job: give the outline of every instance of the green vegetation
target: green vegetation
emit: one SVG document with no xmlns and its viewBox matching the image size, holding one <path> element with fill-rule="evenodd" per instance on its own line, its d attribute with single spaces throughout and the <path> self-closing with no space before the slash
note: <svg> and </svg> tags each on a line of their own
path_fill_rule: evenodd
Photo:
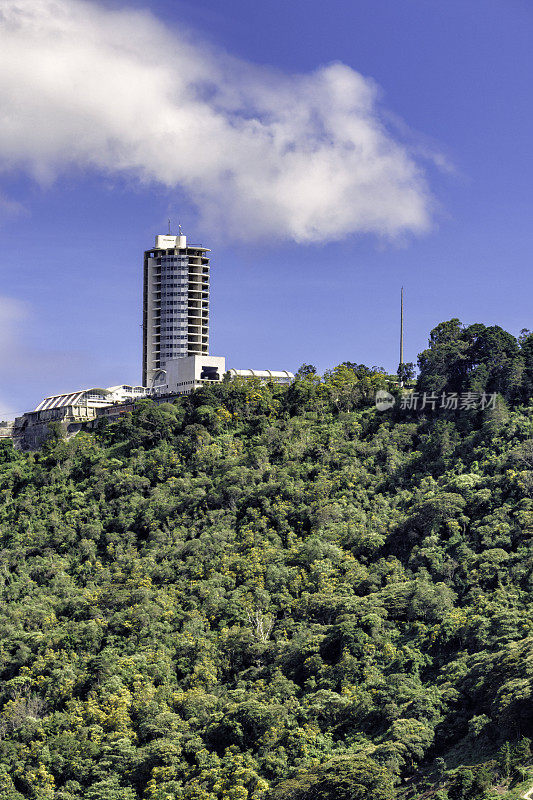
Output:
<svg viewBox="0 0 533 800">
<path fill-rule="evenodd" d="M 500 329 L 461 325 L 455 319 L 436 328 L 420 361 L 419 391 L 499 392 L 498 404 L 485 409 L 375 410 L 374 392 L 389 385 L 380 371 L 353 364 L 340 365 L 321 379 L 308 364 L 290 388 L 245 381 L 210 386 L 173 404 L 140 403 L 133 414 L 64 442 L 56 430 L 38 453 L 21 453 L 0 442 L 0 671 L 0 800 L 391 800 L 395 797 L 461 800 L 509 796 L 527 785 L 533 722 L 533 406 L 533 336 L 525 332 L 518 341 Z"/>
</svg>

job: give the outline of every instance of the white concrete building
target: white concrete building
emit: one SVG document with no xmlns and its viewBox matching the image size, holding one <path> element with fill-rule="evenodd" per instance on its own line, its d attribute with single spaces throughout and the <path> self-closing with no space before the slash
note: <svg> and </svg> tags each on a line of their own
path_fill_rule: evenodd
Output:
<svg viewBox="0 0 533 800">
<path fill-rule="evenodd" d="M 45 411 L 53 409 L 70 407 L 97 408 L 148 396 L 149 390 L 142 386 L 120 385 L 106 388 L 94 388 L 51 396 L 44 398 L 36 408 L 35 412 Z"/>
<path fill-rule="evenodd" d="M 167 361 L 165 368 L 156 373 L 154 377 L 154 394 L 158 395 L 165 394 L 187 394 L 207 383 L 222 381 L 225 373 L 225 358 L 206 355 L 200 356 L 190 356 Z"/>
<path fill-rule="evenodd" d="M 155 395 L 176 394 L 188 394 L 194 390 L 200 388 L 207 383 L 221 381 L 227 373 L 230 381 L 237 378 L 252 379 L 257 379 L 264 382 L 273 382 L 288 385 L 295 379 L 293 373 L 285 370 L 281 371 L 246 369 L 230 369 L 226 372 L 224 357 L 208 356 L 190 356 L 167 361 L 165 368 L 160 370 L 154 374 L 153 386 Z"/>
<path fill-rule="evenodd" d="M 167 368 L 167 364 L 175 359 L 209 354 L 209 266 L 208 249 L 199 245 L 188 245 L 186 235 L 156 235 L 154 248 L 145 252 L 144 260 L 143 311 L 143 357 L 142 380 L 144 385 L 151 386 L 159 370 Z"/>
<path fill-rule="evenodd" d="M 134 401 L 148 396 L 148 390 L 143 386 L 120 385 L 106 388 L 93 388 L 55 395 L 44 398 L 34 411 L 28 412 L 15 419 L 12 435 L 15 446 L 24 449 L 32 449 L 40 447 L 50 433 L 49 423 L 59 424 L 62 434 L 68 437 L 76 434 L 86 425 L 95 420 L 99 412 L 107 408 L 121 408 L 129 401 L 132 411 Z"/>
</svg>

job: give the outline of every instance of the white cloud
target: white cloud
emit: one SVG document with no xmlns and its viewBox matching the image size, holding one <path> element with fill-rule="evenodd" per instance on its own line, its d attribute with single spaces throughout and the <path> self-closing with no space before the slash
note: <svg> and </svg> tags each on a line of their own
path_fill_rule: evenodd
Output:
<svg viewBox="0 0 533 800">
<path fill-rule="evenodd" d="M 429 228 L 432 205 L 424 177 L 414 155 L 386 129 L 379 112 L 374 82 L 338 62 L 306 75 L 287 75 L 252 65 L 213 50 L 196 36 L 167 28 L 148 14 L 130 10 L 114 11 L 84 0 L 0 0 L 0 163 L 6 168 L 23 167 L 39 180 L 50 180 L 72 166 L 129 174 L 145 181 L 183 188 L 199 209 L 204 227 L 223 227 L 231 236 L 288 238 L 303 242 L 338 239 L 355 232 L 395 237 L 406 232 L 421 233 Z"/>
</svg>

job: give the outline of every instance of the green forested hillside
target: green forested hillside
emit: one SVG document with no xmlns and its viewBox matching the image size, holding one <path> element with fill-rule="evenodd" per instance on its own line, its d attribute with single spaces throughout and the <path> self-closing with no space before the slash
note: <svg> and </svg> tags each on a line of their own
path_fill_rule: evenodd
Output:
<svg viewBox="0 0 533 800">
<path fill-rule="evenodd" d="M 385 800 L 400 797 L 464 800 L 496 796 L 525 777 L 533 728 L 533 454 L 533 337 L 525 332 L 519 341 L 497 328 L 463 327 L 455 319 L 435 329 L 420 360 L 419 392 L 499 392 L 495 407 L 402 410 L 398 388 L 395 407 L 382 413 L 374 408 L 374 390 L 389 386 L 383 374 L 354 365 L 338 367 L 321 380 L 307 368 L 290 388 L 245 381 L 211 386 L 171 404 L 140 403 L 134 414 L 65 442 L 53 433 L 40 453 L 22 453 L 0 444 L 0 594 L 0 800 Z"/>
</svg>

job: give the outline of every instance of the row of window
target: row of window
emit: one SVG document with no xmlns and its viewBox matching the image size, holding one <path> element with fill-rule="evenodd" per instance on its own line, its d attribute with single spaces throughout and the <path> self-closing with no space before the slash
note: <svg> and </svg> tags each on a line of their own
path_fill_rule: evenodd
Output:
<svg viewBox="0 0 533 800">
<path fill-rule="evenodd" d="M 190 271 L 185 265 L 185 267 L 178 265 L 165 265 L 155 272 L 155 277 L 156 279 L 162 276 L 168 277 L 168 273 L 175 273 L 176 277 L 186 278 L 190 280 L 199 280 L 201 279 L 207 283 L 209 280 L 209 275 L 205 272 L 198 272 Z"/>
<path fill-rule="evenodd" d="M 186 348 L 168 348 L 162 350 L 162 355 L 166 358 L 167 358 L 171 355 L 177 354 L 181 354 L 186 352 Z"/>
<path fill-rule="evenodd" d="M 196 250 L 191 248 L 187 248 L 187 254 L 185 255 L 181 252 L 183 248 L 170 248 L 165 250 L 167 256 L 160 256 L 159 254 L 161 250 L 150 252 L 147 254 L 149 258 L 172 257 L 176 257 L 176 255 L 181 258 L 185 258 L 189 256 L 197 258 L 202 258 L 206 260 L 208 259 L 205 255 L 206 250 Z"/>
<path fill-rule="evenodd" d="M 184 271 L 175 267 L 170 267 L 154 274 L 154 282 L 157 283 L 161 281 L 175 280 L 185 282 L 185 281 L 202 282 L 207 285 L 209 282 L 209 276 L 198 273 Z"/>
<path fill-rule="evenodd" d="M 162 266 L 156 270 L 156 275 L 171 272 L 180 272 L 184 276 L 188 276 L 188 265 L 168 264 Z"/>
<path fill-rule="evenodd" d="M 163 325 L 167 325 L 174 323 L 174 327 L 183 327 L 184 319 L 185 315 L 183 313 L 179 316 L 171 316 L 176 311 L 173 309 L 169 309 L 170 317 L 164 308 L 160 318 L 154 320 L 153 327 L 157 328 Z M 190 324 L 198 327 L 200 317 L 192 316 L 188 316 L 192 320 Z M 206 326 L 208 322 L 207 319 L 202 319 L 202 325 Z"/>
<path fill-rule="evenodd" d="M 160 327 L 160 332 L 173 332 L 177 330 L 187 330 L 187 326 L 185 325 L 177 325 L 175 326 L 165 326 Z"/>
</svg>

